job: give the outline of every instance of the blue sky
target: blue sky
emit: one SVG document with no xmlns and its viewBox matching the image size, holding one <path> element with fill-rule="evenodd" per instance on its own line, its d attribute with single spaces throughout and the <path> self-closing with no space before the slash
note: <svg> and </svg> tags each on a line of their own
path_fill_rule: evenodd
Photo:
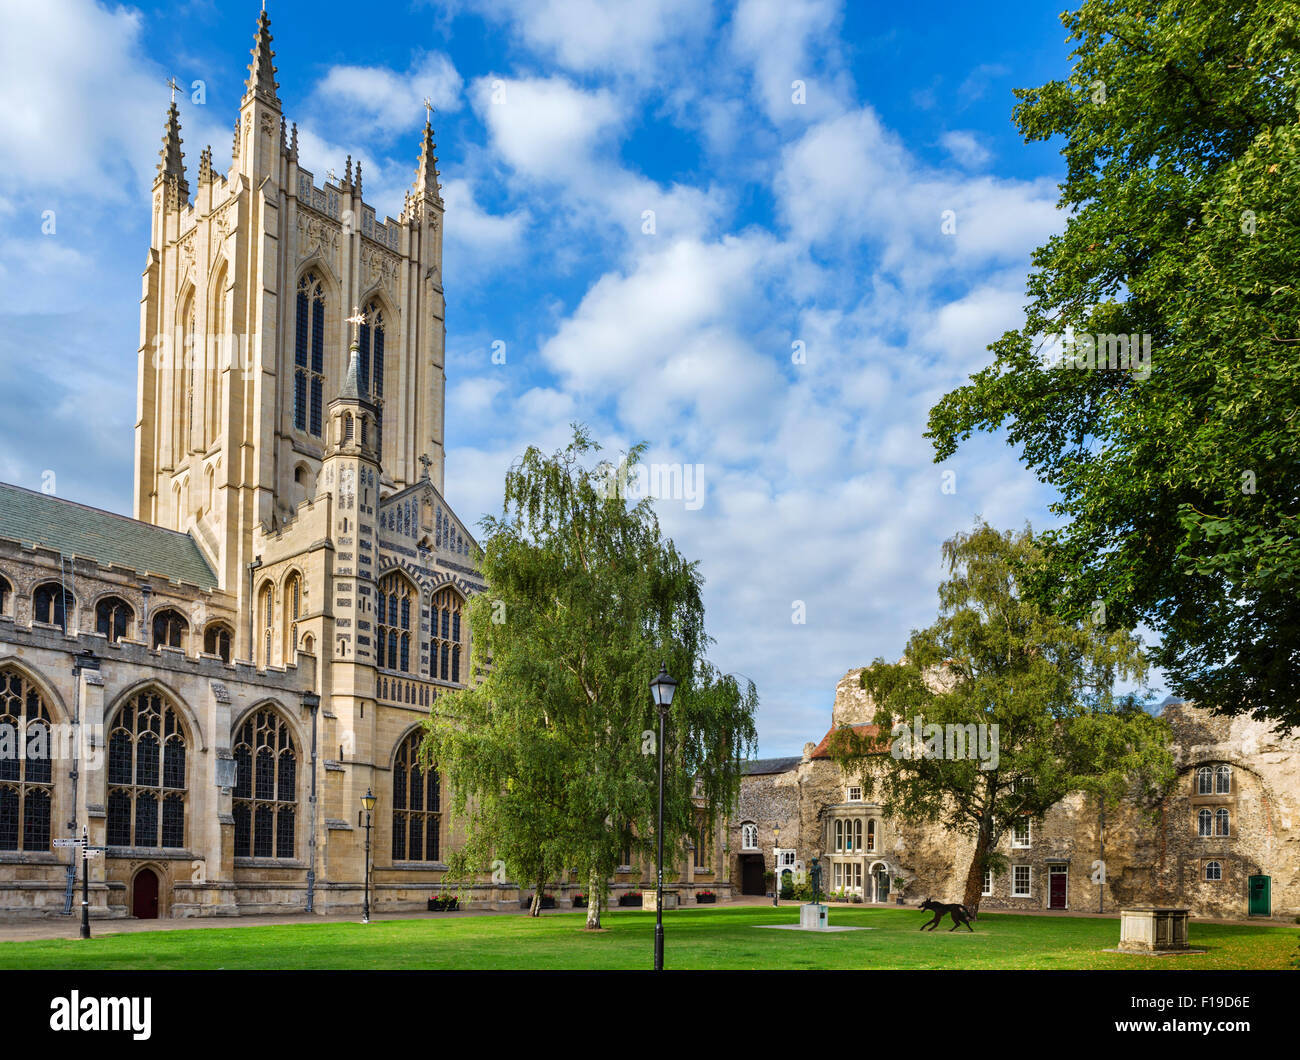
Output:
<svg viewBox="0 0 1300 1060">
<path fill-rule="evenodd" d="M 933 619 L 940 542 L 981 515 L 1000 526 L 1047 525 L 1050 496 L 998 438 L 975 438 L 952 463 L 936 466 L 922 432 L 932 402 L 990 360 L 985 346 L 1018 320 L 1031 250 L 1064 225 L 1054 201 L 1062 167 L 1055 144 L 1022 144 L 1011 122 L 1012 90 L 1068 75 L 1068 48 L 1053 4 L 1029 3 L 907 5 L 804 0 L 633 0 L 627 3 L 495 0 L 354 4 L 269 3 L 283 109 L 300 127 L 302 163 L 321 177 L 349 154 L 364 161 L 366 201 L 396 217 L 416 162 L 425 95 L 433 96 L 446 215 L 448 499 L 469 524 L 498 507 L 504 468 L 528 443 L 555 449 L 579 419 L 613 452 L 646 439 L 652 462 L 699 466 L 702 499 L 659 498 L 661 523 L 704 573 L 715 664 L 759 683 L 761 753 L 793 754 L 826 731 L 835 682 L 851 667 L 899 654 L 910 630 Z M 224 173 L 259 5 L 206 2 L 119 5 L 60 0 L 0 12 L 0 480 L 38 488 L 52 470 L 60 496 L 129 512 L 141 269 L 148 243 L 149 202 L 171 77 L 204 84 L 204 104 L 179 99 L 191 185 L 204 143 Z M 505 343 L 506 364 L 492 364 L 493 343 Z M 955 234 L 940 231 L 945 210 L 954 211 Z"/>
</svg>

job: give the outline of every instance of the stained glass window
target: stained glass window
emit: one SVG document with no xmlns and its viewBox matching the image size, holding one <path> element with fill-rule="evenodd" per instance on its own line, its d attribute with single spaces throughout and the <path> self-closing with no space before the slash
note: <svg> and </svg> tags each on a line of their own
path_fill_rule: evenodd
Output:
<svg viewBox="0 0 1300 1060">
<path fill-rule="evenodd" d="M 290 858 L 295 857 L 296 791 L 296 751 L 289 726 L 274 710 L 264 709 L 257 712 L 240 726 L 234 750 L 237 772 L 234 792 L 235 856 Z"/>
<path fill-rule="evenodd" d="M 136 696 L 122 708 L 109 732 L 107 826 L 109 845 L 154 848 L 183 848 L 186 787 L 186 738 L 177 712 L 159 692 L 149 691 Z"/>
</svg>

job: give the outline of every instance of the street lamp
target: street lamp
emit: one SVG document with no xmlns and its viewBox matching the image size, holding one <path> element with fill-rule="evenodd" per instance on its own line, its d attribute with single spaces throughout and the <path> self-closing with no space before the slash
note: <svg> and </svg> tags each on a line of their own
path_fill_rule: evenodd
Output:
<svg viewBox="0 0 1300 1060">
<path fill-rule="evenodd" d="M 660 673 L 649 683 L 652 697 L 659 710 L 658 743 L 658 802 L 656 916 L 654 970 L 663 971 L 663 931 L 662 920 L 663 898 L 663 802 L 664 780 L 664 721 L 673 699 L 677 683 L 668 674 L 662 663 Z"/>
<path fill-rule="evenodd" d="M 371 814 L 377 800 L 368 786 L 367 793 L 361 799 L 366 815 L 365 826 L 366 831 L 365 842 L 365 864 L 363 918 L 362 923 L 369 923 L 370 912 L 369 903 L 369 861 Z"/>
<path fill-rule="evenodd" d="M 774 839 L 774 867 L 773 880 L 774 884 L 773 897 L 773 903 L 774 907 L 779 907 L 779 895 L 781 883 L 781 876 L 778 851 L 779 847 L 779 836 L 780 830 L 778 825 L 774 825 L 773 831 Z"/>
</svg>

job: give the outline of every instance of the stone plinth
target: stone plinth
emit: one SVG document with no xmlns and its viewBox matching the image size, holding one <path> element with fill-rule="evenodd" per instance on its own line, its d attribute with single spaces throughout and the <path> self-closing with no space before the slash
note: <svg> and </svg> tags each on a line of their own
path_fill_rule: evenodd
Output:
<svg viewBox="0 0 1300 1060">
<path fill-rule="evenodd" d="M 1124 909 L 1121 914 L 1121 932 L 1120 949 L 1124 951 L 1157 953 L 1184 950 L 1188 949 L 1188 927 L 1189 909 L 1183 908 L 1150 907 L 1146 908 Z"/>
<path fill-rule="evenodd" d="M 828 907 L 824 904 L 807 903 L 800 907 L 800 928 L 807 930 L 824 929 L 828 927 Z"/>
<path fill-rule="evenodd" d="M 668 910 L 677 909 L 679 904 L 678 892 L 674 890 L 664 890 L 663 895 L 664 902 L 663 909 Z M 657 907 L 657 892 L 653 890 L 646 890 L 643 895 L 643 909 L 654 911 Z"/>
</svg>

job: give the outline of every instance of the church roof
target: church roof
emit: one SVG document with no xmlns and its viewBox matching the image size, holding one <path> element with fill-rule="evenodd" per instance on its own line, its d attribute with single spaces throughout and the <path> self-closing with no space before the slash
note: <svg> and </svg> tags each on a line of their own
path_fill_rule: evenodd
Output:
<svg viewBox="0 0 1300 1060">
<path fill-rule="evenodd" d="M 189 535 L 10 484 L 0 482 L 0 536 L 24 545 L 46 547 L 70 556 L 95 560 L 102 566 L 113 565 L 185 582 L 209 591 L 217 586 L 217 578 L 196 543 Z"/>
<path fill-rule="evenodd" d="M 801 761 L 800 755 L 791 757 L 758 759 L 742 763 L 742 775 L 767 775 L 787 772 L 798 766 Z"/>
</svg>

